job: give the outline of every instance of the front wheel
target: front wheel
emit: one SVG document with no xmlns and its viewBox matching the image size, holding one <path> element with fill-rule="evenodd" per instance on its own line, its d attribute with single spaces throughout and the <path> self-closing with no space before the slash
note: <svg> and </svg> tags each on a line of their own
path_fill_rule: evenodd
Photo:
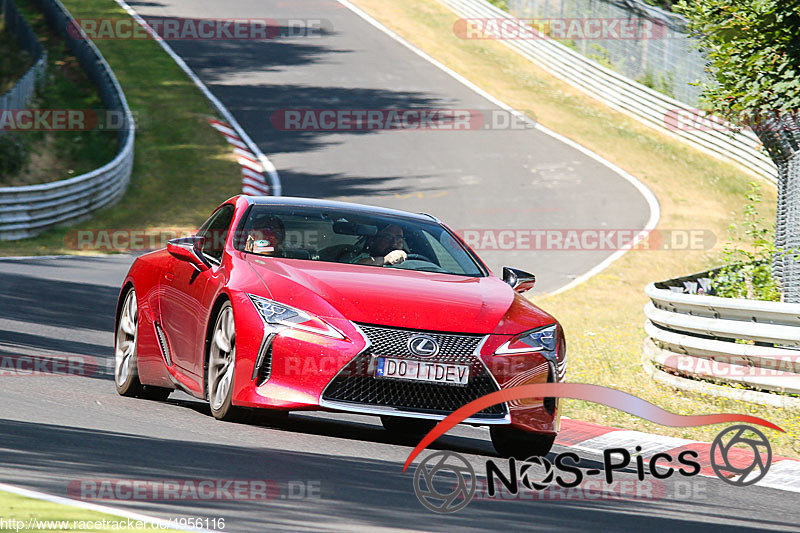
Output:
<svg viewBox="0 0 800 533">
<path fill-rule="evenodd" d="M 555 434 L 541 434 L 531 433 L 509 427 L 493 426 L 490 429 L 491 439 L 494 447 L 498 454 L 503 457 L 514 457 L 515 459 L 524 460 L 533 456 L 546 456 L 552 448 L 555 438 Z"/>
<path fill-rule="evenodd" d="M 226 302 L 221 308 L 217 317 L 210 341 L 207 376 L 207 393 L 212 415 L 217 419 L 230 421 L 239 418 L 240 410 L 232 405 L 232 401 L 236 354 L 236 336 L 233 312 L 231 302 Z"/>
<path fill-rule="evenodd" d="M 138 327 L 138 307 L 135 290 L 131 287 L 124 298 L 115 336 L 115 365 L 114 370 L 115 386 L 119 395 L 164 401 L 170 395 L 171 389 L 145 385 L 141 383 L 138 376 L 137 355 Z"/>
</svg>

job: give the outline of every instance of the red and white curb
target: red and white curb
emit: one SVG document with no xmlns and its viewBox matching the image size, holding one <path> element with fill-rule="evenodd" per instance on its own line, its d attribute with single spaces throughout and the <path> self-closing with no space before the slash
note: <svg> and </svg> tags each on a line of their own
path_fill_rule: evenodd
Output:
<svg viewBox="0 0 800 533">
<path fill-rule="evenodd" d="M 603 426 L 571 419 L 562 419 L 561 428 L 555 443 L 574 450 L 592 454 L 602 455 L 603 450 L 611 448 L 624 448 L 632 452 L 638 446 L 642 447 L 641 455 L 646 458 L 658 453 L 664 452 L 674 456 L 685 450 L 693 450 L 698 452 L 701 469 L 700 475 L 708 477 L 716 477 L 710 465 L 710 452 L 711 444 L 691 440 Z M 759 486 L 800 493 L 800 460 L 773 455 L 771 467 L 765 477 L 755 485 Z M 733 448 L 727 457 L 733 466 L 748 466 L 751 462 L 753 453 L 748 450 Z"/>
<path fill-rule="evenodd" d="M 265 174 L 266 170 L 259 161 L 257 156 L 250 151 L 247 145 L 231 126 L 221 121 L 214 119 L 208 119 L 211 126 L 221 133 L 227 142 L 233 146 L 233 150 L 242 169 L 242 194 L 254 196 L 271 195 L 271 190 Z"/>
</svg>

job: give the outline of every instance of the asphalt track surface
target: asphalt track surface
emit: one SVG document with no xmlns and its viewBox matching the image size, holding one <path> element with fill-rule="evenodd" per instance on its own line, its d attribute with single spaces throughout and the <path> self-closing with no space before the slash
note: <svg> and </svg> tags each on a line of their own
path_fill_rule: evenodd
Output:
<svg viewBox="0 0 800 533">
<path fill-rule="evenodd" d="M 453 515 L 432 514 L 419 503 L 412 489 L 413 474 L 400 471 L 412 446 L 392 438 L 372 416 L 297 413 L 284 420 L 260 417 L 248 425 L 214 421 L 206 405 L 179 392 L 163 403 L 118 397 L 111 373 L 113 314 L 119 286 L 133 258 L 131 256 L 0 261 L 0 355 L 81 355 L 95 358 L 103 369 L 88 375 L 0 376 L 0 481 L 67 497 L 70 483 L 88 479 L 180 480 L 185 479 L 274 480 L 281 488 L 281 496 L 269 501 L 100 501 L 164 518 L 195 516 L 226 519 L 225 531 L 310 530 L 539 530 L 546 531 L 627 530 L 797 530 L 799 495 L 760 487 L 735 488 L 715 479 L 699 478 L 667 482 L 666 496 L 657 500 L 477 501 Z M 147 2 L 136 6 L 142 15 L 229 18 L 315 16 L 331 21 L 332 32 L 320 40 L 276 40 L 272 42 L 175 42 L 175 47 L 230 109 L 281 172 L 285 194 L 342 198 L 436 214 L 454 227 L 641 228 L 648 216 L 646 203 L 627 182 L 579 153 L 536 131 L 398 132 L 288 135 L 268 128 L 270 109 L 309 107 L 363 108 L 436 106 L 489 109 L 487 102 L 333 2 L 188 1 L 169 3 Z M 508 254 L 494 258 L 526 268 L 531 260 L 544 288 L 552 289 L 581 274 L 608 254 L 586 253 Z M 483 462 L 494 455 L 486 430 L 461 426 L 437 442 L 434 448 L 462 452 L 481 473 Z M 319 488 L 319 497 L 293 499 L 288 485 Z M 597 467 L 597 457 L 581 454 L 582 468 Z M 624 472 L 618 479 L 634 479 L 634 472 Z"/>
</svg>

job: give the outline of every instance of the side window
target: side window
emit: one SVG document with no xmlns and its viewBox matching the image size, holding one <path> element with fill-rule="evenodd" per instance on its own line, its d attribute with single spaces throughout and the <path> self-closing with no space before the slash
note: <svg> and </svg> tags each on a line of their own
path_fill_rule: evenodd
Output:
<svg viewBox="0 0 800 533">
<path fill-rule="evenodd" d="M 197 234 L 206 238 L 203 244 L 203 253 L 210 258 L 218 262 L 221 260 L 227 238 L 234 215 L 235 209 L 233 205 L 227 204 L 217 210 L 203 225 Z"/>
</svg>

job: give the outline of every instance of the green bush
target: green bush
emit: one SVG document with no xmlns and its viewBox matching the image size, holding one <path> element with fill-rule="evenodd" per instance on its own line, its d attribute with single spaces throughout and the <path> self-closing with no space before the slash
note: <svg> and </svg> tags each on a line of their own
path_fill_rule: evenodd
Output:
<svg viewBox="0 0 800 533">
<path fill-rule="evenodd" d="M 724 297 L 753 299 L 772 301 L 781 301 L 780 283 L 773 276 L 771 267 L 773 259 L 776 255 L 786 253 L 782 250 L 777 250 L 774 245 L 774 226 L 765 226 L 763 218 L 759 214 L 758 207 L 761 201 L 760 187 L 756 182 L 751 182 L 741 223 L 738 227 L 735 223 L 729 227 L 730 239 L 722 250 L 727 263 L 712 277 L 716 295 Z"/>
<path fill-rule="evenodd" d="M 723 267 L 719 272 L 712 276 L 717 297 L 742 298 L 771 301 L 780 301 L 781 293 L 777 282 L 772 274 L 771 265 L 767 263 L 751 263 Z"/>
</svg>

